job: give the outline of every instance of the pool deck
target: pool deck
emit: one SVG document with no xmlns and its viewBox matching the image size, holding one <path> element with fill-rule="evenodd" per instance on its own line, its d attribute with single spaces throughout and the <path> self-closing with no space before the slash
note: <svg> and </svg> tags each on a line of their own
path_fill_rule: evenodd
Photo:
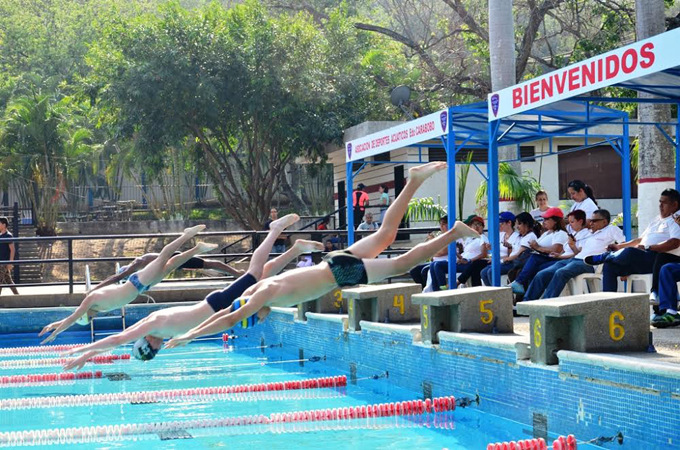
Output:
<svg viewBox="0 0 680 450">
<path fill-rule="evenodd" d="M 77 306 L 82 300 L 85 290 L 84 285 L 76 285 L 74 289 L 74 294 L 68 294 L 68 286 L 50 286 L 20 287 L 18 296 L 13 295 L 8 289 L 4 289 L 0 299 L 0 308 L 56 307 L 61 306 Z M 200 300 L 211 291 L 224 288 L 229 282 L 218 280 L 209 280 L 205 281 L 166 281 L 156 286 L 149 291 L 150 296 L 160 303 L 169 303 Z M 640 358 L 647 361 L 680 364 L 680 327 L 662 329 L 650 328 L 653 334 L 653 340 L 657 353 L 619 353 L 628 357 Z M 515 335 L 507 335 L 509 339 L 529 343 L 529 317 L 515 317 L 514 322 Z M 419 333 L 419 324 L 388 324 L 395 329 L 413 333 Z M 147 303 L 146 297 L 140 297 L 134 303 Z"/>
</svg>

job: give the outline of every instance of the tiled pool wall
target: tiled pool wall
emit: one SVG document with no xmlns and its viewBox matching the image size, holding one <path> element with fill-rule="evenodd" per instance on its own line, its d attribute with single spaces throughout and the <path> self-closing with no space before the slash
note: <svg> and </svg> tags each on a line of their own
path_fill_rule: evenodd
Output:
<svg viewBox="0 0 680 450">
<path fill-rule="evenodd" d="M 680 443 L 680 367 L 668 364 L 650 364 L 637 359 L 584 354 L 562 351 L 558 353 L 560 364 L 556 366 L 541 366 L 520 359 L 513 341 L 501 336 L 467 335 L 441 332 L 439 345 L 433 346 L 415 342 L 408 328 L 382 324 L 362 323 L 362 331 L 354 332 L 345 330 L 343 316 L 308 313 L 306 322 L 296 320 L 293 311 L 274 311 L 266 321 L 250 330 L 236 330 L 244 339 L 258 345 L 262 343 L 283 343 L 289 351 L 306 356 L 325 356 L 326 364 L 351 373 L 356 370 L 359 377 L 388 372 L 390 383 L 424 394 L 480 398 L 478 409 L 527 424 L 527 431 L 540 433 L 541 428 L 556 434 L 575 434 L 581 441 L 622 432 L 628 448 L 656 449 L 677 447 Z M 35 333 L 47 323 L 64 318 L 73 308 L 45 308 L 41 309 L 0 309 L 0 334 L 19 333 Z M 151 305 L 133 305 L 126 310 L 128 326 L 157 309 L 172 305 L 155 304 Z M 97 326 L 120 327 L 120 318 L 97 321 Z M 89 327 L 74 327 L 74 330 L 89 331 Z"/>
<path fill-rule="evenodd" d="M 558 352 L 561 363 L 557 366 L 542 366 L 518 359 L 514 344 L 500 336 L 465 335 L 450 333 L 440 333 L 441 345 L 435 346 L 414 342 L 411 334 L 383 324 L 366 324 L 360 332 L 346 331 L 339 317 L 309 314 L 307 322 L 296 321 L 293 314 L 276 312 L 260 326 L 247 331 L 249 339 L 268 342 L 284 342 L 287 347 L 302 350 L 304 354 L 325 356 L 328 364 L 346 371 L 354 364 L 362 374 L 389 372 L 389 381 L 407 389 L 425 393 L 430 390 L 433 396 L 452 394 L 462 397 L 481 397 L 481 410 L 527 424 L 547 424 L 547 432 L 561 434 L 574 434 L 585 440 L 622 433 L 630 449 L 677 448 L 680 444 L 680 368 L 670 364 L 656 365 L 641 363 L 638 359 L 627 361 L 600 355 L 583 355 L 573 352 Z"/>
</svg>

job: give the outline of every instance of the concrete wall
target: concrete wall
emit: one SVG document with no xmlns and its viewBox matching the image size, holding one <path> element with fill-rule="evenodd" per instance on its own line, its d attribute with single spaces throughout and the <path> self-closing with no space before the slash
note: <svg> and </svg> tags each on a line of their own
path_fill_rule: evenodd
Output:
<svg viewBox="0 0 680 450">
<path fill-rule="evenodd" d="M 152 220 L 150 221 L 101 222 L 59 222 L 57 226 L 59 235 L 65 236 L 70 235 L 95 235 L 118 234 L 137 234 L 160 233 L 177 233 L 182 232 L 185 228 L 201 224 L 207 224 L 207 231 L 239 231 L 243 229 L 234 220 L 176 220 L 160 221 Z"/>
</svg>

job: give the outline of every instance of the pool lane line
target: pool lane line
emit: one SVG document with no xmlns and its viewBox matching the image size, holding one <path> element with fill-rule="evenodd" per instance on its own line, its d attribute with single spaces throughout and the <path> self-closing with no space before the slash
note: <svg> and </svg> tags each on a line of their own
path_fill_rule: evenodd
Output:
<svg viewBox="0 0 680 450">
<path fill-rule="evenodd" d="M 33 367 L 38 367 L 61 366 L 76 359 L 72 357 L 68 358 L 64 357 L 62 358 L 25 359 L 19 360 L 12 360 L 0 361 L 0 369 L 11 369 Z M 87 364 L 112 364 L 117 361 L 130 361 L 130 354 L 109 354 L 107 355 L 97 355 L 87 360 Z"/>
<path fill-rule="evenodd" d="M 85 346 L 86 344 L 63 344 L 59 345 L 48 345 L 24 347 L 14 347 L 0 348 L 0 356 L 22 355 L 37 354 L 56 354 L 73 349 Z"/>
<path fill-rule="evenodd" d="M 347 376 L 337 376 L 302 380 L 230 386 L 223 386 L 200 388 L 129 392 L 123 393 L 89 394 L 40 397 L 26 397 L 0 400 L 0 410 L 31 409 L 37 408 L 83 406 L 87 405 L 170 402 L 189 400 L 206 400 L 238 398 L 242 394 L 260 393 L 264 392 L 345 387 L 347 383 Z"/>
<path fill-rule="evenodd" d="M 72 372 L 53 373 L 41 374 L 26 374 L 6 376 L 0 376 L 0 386 L 19 384 L 25 385 L 38 383 L 43 384 L 52 384 L 61 381 L 70 381 L 84 379 L 102 378 L 103 375 L 101 371 L 97 371 L 93 372 L 80 372 L 76 373 Z"/>
<path fill-rule="evenodd" d="M 207 350 L 202 350 L 190 352 L 170 353 L 157 355 L 156 357 L 165 357 L 180 356 L 201 354 L 216 353 L 231 353 L 235 351 L 252 350 L 282 347 L 282 344 L 273 344 L 269 345 L 248 347 L 239 348 L 230 346 L 228 347 L 223 347 L 219 349 Z"/>
<path fill-rule="evenodd" d="M 439 397 L 433 399 L 405 401 L 394 403 L 380 404 L 278 413 L 273 413 L 268 416 L 258 415 L 179 421 L 117 425 L 98 426 L 0 432 L 0 446 L 10 446 L 61 443 L 89 442 L 99 439 L 110 440 L 191 429 L 238 427 L 254 425 L 292 424 L 303 422 L 314 422 L 341 421 L 379 417 L 408 416 L 414 417 L 455 410 L 456 401 L 455 397 Z"/>
</svg>

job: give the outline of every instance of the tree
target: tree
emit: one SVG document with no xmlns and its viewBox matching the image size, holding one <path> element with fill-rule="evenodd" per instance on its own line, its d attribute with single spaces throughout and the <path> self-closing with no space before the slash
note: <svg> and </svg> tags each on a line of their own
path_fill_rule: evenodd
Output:
<svg viewBox="0 0 680 450">
<path fill-rule="evenodd" d="M 674 169 L 674 148 L 656 127 L 642 125 L 639 136 L 638 167 L 638 198 L 645 201 L 638 201 L 638 222 L 640 229 L 644 229 L 647 225 L 658 213 L 655 201 L 646 201 L 656 199 L 664 188 L 674 187 Z M 636 30 L 638 39 L 644 39 L 665 31 L 665 7 L 664 0 L 636 0 Z M 671 122 L 671 112 L 670 105 L 666 104 L 640 103 L 638 107 L 638 116 L 640 121 L 651 122 Z M 651 95 L 640 92 L 637 97 L 644 99 L 655 97 Z"/>
<path fill-rule="evenodd" d="M 365 120 L 372 99 L 370 79 L 361 66 L 361 59 L 371 40 L 356 34 L 341 12 L 330 15 L 326 34 L 319 33 L 308 15 L 273 17 L 258 3 L 250 1 L 227 10 L 215 4 L 198 11 L 187 11 L 172 2 L 153 15 L 144 15 L 132 21 L 120 21 L 110 26 L 104 38 L 93 46 L 90 58 L 93 69 L 92 84 L 98 86 L 102 111 L 116 118 L 119 132 L 132 138 L 146 167 L 163 168 L 166 149 L 186 140 L 194 150 L 200 165 L 209 175 L 221 204 L 229 214 L 247 228 L 260 228 L 268 213 L 274 193 L 279 191 L 286 165 L 300 155 L 313 159 L 324 159 L 323 144 L 340 140 L 343 127 Z"/>
</svg>

